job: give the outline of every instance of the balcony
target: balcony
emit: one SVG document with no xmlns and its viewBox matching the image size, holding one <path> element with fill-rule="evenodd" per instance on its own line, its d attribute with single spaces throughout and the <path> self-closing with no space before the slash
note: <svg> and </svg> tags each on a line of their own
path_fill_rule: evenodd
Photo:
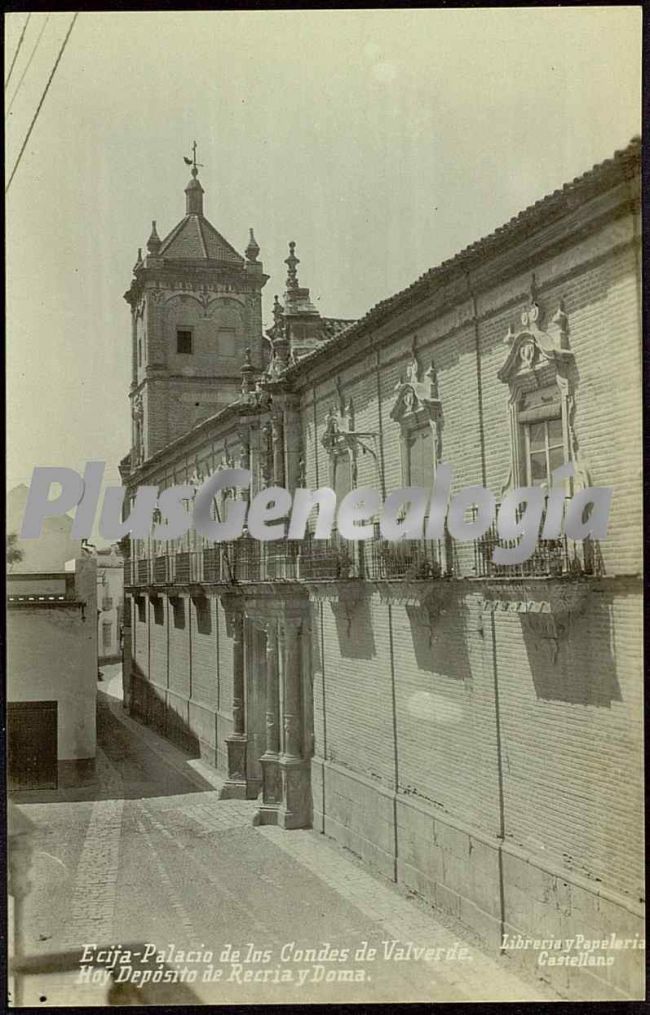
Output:
<svg viewBox="0 0 650 1015">
<path fill-rule="evenodd" d="M 448 551 L 446 556 L 438 541 L 418 540 L 390 543 L 380 539 L 378 529 L 376 539 L 360 542 L 346 540 L 336 533 L 330 539 L 315 539 L 310 533 L 301 541 L 259 541 L 245 535 L 233 542 L 211 545 L 195 551 L 179 551 L 150 558 L 130 559 L 125 560 L 125 584 L 139 587 L 174 585 L 247 583 L 251 582 L 324 581 L 332 582 L 359 579 L 368 581 L 427 580 L 449 573 L 446 561 L 452 559 Z"/>
<path fill-rule="evenodd" d="M 363 552 L 360 548 L 361 544 L 347 541 L 337 534 L 326 540 L 319 540 L 309 534 L 299 545 L 298 577 L 303 580 L 343 580 L 362 577 L 362 566 Z"/>
<path fill-rule="evenodd" d="M 518 542 L 514 540 L 501 540 L 498 535 L 496 519 L 485 534 L 474 542 L 474 570 L 477 577 L 522 579 L 529 578 L 553 578 L 567 576 L 590 576 L 604 574 L 604 569 L 598 545 L 589 539 L 582 541 L 571 541 L 564 535 L 556 539 L 547 540 L 539 539 L 532 555 L 526 560 L 518 564 L 495 564 L 492 559 L 495 547 L 514 548 Z M 543 525 L 543 518 L 539 528 L 541 533 Z M 501 506 L 497 504 L 497 515 Z"/>
<path fill-rule="evenodd" d="M 381 539 L 378 524 L 374 539 L 360 545 L 363 559 L 363 573 L 366 580 L 379 581 L 393 581 L 397 580 L 416 581 L 438 578 L 450 571 L 446 563 L 451 560 L 451 552 L 444 553 L 442 540 L 407 540 L 392 542 Z"/>
<path fill-rule="evenodd" d="M 168 570 L 169 558 L 163 555 L 159 555 L 153 559 L 153 583 L 156 585 L 164 585 L 168 583 Z"/>
</svg>

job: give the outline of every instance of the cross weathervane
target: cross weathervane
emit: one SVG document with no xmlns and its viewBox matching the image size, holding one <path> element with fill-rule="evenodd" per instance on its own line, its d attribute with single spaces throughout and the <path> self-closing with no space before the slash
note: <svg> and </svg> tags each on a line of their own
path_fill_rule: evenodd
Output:
<svg viewBox="0 0 650 1015">
<path fill-rule="evenodd" d="M 188 157 L 183 157 L 186 164 L 193 166 L 193 174 L 196 175 L 197 168 L 199 167 L 203 168 L 203 164 L 197 163 L 196 158 L 197 143 L 194 140 L 192 147 L 193 154 L 192 159 L 186 158 Z"/>
</svg>

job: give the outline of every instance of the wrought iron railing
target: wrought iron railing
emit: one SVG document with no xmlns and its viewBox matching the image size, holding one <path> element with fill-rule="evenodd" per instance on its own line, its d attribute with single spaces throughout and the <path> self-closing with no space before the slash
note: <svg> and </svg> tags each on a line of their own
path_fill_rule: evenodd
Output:
<svg viewBox="0 0 650 1015">
<path fill-rule="evenodd" d="M 153 580 L 154 584 L 159 585 L 167 584 L 168 580 L 168 572 L 169 558 L 164 555 L 158 555 L 153 560 Z"/>
<path fill-rule="evenodd" d="M 264 542 L 245 535 L 232 542 L 216 544 L 194 551 L 183 550 L 125 562 L 126 585 L 145 587 L 151 585 L 224 584 L 247 582 L 306 581 L 363 579 L 371 581 L 402 579 L 429 579 L 439 577 L 451 571 L 439 540 L 418 540 L 390 543 L 380 538 L 378 529 L 375 539 L 364 541 L 347 540 L 335 532 L 329 539 L 317 539 L 308 532 L 303 540 L 290 541 L 280 540 Z"/>
<path fill-rule="evenodd" d="M 344 539 L 336 532 L 330 539 L 317 539 L 309 533 L 299 545 L 298 578 L 305 580 L 342 580 L 362 577 L 361 561 L 363 556 L 359 544 Z"/>
<path fill-rule="evenodd" d="M 528 559 L 518 564 L 498 564 L 493 561 L 494 550 L 498 546 L 511 549 L 517 545 L 517 540 L 503 540 L 499 538 L 496 519 L 485 533 L 474 542 L 474 569 L 477 577 L 525 578 L 534 577 L 558 577 L 570 575 L 599 575 L 604 573 L 602 557 L 597 543 L 590 539 L 579 541 L 569 540 L 566 534 L 554 539 L 538 539 L 534 551 Z M 542 516 L 539 532 L 543 529 L 544 520 Z M 500 506 L 497 504 L 497 517 Z M 476 518 L 476 510 L 472 515 Z"/>
<path fill-rule="evenodd" d="M 189 551 L 180 551 L 175 554 L 172 559 L 173 563 L 173 582 L 177 584 L 186 584 L 190 582 L 190 555 Z"/>
<path fill-rule="evenodd" d="M 423 580 L 441 577 L 446 571 L 442 558 L 440 544 L 438 540 L 405 540 L 396 542 L 374 539 L 363 544 L 364 570 L 365 577 L 371 580 Z"/>
</svg>

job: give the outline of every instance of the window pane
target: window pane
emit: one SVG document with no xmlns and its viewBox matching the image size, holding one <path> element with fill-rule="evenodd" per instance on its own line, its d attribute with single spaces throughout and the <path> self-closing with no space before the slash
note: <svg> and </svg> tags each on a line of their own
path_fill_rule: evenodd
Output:
<svg viewBox="0 0 650 1015">
<path fill-rule="evenodd" d="M 564 453 L 563 448 L 559 447 L 551 448 L 549 452 L 550 467 L 551 471 L 561 466 L 564 462 Z"/>
<path fill-rule="evenodd" d="M 550 447 L 563 446 L 563 440 L 562 423 L 561 419 L 553 419 L 548 421 L 547 426 L 548 426 L 549 444 Z"/>
<path fill-rule="evenodd" d="M 530 454 L 530 462 L 531 482 L 534 484 L 544 482 L 547 480 L 546 462 L 546 455 L 544 451 L 539 453 Z"/>
<path fill-rule="evenodd" d="M 528 428 L 529 433 L 530 447 L 531 451 L 539 451 L 545 449 L 545 423 L 530 424 Z"/>
</svg>

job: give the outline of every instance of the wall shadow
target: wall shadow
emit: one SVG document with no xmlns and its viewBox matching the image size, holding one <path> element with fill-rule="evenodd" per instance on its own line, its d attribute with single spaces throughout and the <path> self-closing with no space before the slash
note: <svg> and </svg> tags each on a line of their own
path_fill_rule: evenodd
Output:
<svg viewBox="0 0 650 1015">
<path fill-rule="evenodd" d="M 455 680 L 466 680 L 472 677 L 467 646 L 464 611 L 458 603 L 452 600 L 448 608 L 440 614 L 431 613 L 425 606 L 407 605 L 406 609 L 417 666 L 421 670 L 442 675 Z"/>
<path fill-rule="evenodd" d="M 15 803 L 61 803 L 105 800 L 154 798 L 215 791 L 215 787 L 193 771 L 191 777 L 185 776 L 178 766 L 169 763 L 141 737 L 114 713 L 123 706 L 107 695 L 98 690 L 97 715 L 97 754 L 94 779 L 77 786 L 62 786 L 54 790 L 32 790 L 11 794 Z M 188 760 L 199 756 L 198 742 L 181 723 L 177 723 L 175 732 L 177 736 L 176 747 L 182 747 L 181 742 L 190 743 L 194 740 L 196 747 L 184 751 Z M 162 732 L 155 722 L 143 723 Z M 138 715 L 140 722 L 145 717 Z"/>
<path fill-rule="evenodd" d="M 206 635 L 211 635 L 212 631 L 212 617 L 210 601 L 207 597 L 198 596 L 193 599 L 196 611 L 197 632 Z"/>
<path fill-rule="evenodd" d="M 522 629 L 528 660 L 537 697 L 544 700 L 601 707 L 611 707 L 612 702 L 622 701 L 621 689 L 617 678 L 614 645 L 613 597 L 599 594 L 597 598 L 590 597 L 584 612 L 574 615 L 526 614 L 521 617 Z"/>
<path fill-rule="evenodd" d="M 365 595 L 354 602 L 347 602 L 341 599 L 330 603 L 335 620 L 340 654 L 343 658 L 356 659 L 372 659 L 376 654 L 369 595 Z"/>
</svg>

